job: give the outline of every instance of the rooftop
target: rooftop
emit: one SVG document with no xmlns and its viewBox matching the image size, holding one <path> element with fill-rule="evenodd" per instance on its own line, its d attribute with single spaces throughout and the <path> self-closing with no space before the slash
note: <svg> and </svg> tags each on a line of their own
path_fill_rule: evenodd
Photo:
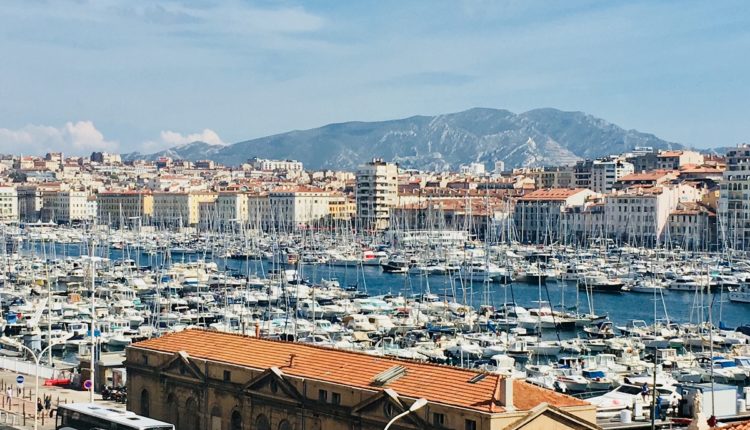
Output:
<svg viewBox="0 0 750 430">
<path fill-rule="evenodd" d="M 488 412 L 503 412 L 502 406 L 495 402 L 498 381 L 502 376 L 491 374 L 478 381 L 471 382 L 480 372 L 458 368 L 390 358 L 296 343 L 268 340 L 234 334 L 193 329 L 167 335 L 134 344 L 130 348 L 139 348 L 173 354 L 183 350 L 191 357 L 261 370 L 276 367 L 287 375 L 318 380 L 376 391 L 389 388 L 403 396 L 415 398 L 423 397 L 433 402 Z M 587 402 L 535 386 L 520 380 L 514 380 L 514 407 L 519 410 L 530 410 L 544 401 L 558 407 L 579 406 L 590 406 Z M 383 387 L 372 386 L 373 378 L 396 365 L 406 368 L 406 374 Z M 292 367 L 289 366 L 291 354 L 295 356 Z"/>
<path fill-rule="evenodd" d="M 551 201 L 564 200 L 581 192 L 587 191 L 585 189 L 577 188 L 572 189 L 566 188 L 548 188 L 544 189 L 539 189 L 528 194 L 527 194 L 519 199 L 521 201 L 542 201 L 546 200 Z"/>
</svg>

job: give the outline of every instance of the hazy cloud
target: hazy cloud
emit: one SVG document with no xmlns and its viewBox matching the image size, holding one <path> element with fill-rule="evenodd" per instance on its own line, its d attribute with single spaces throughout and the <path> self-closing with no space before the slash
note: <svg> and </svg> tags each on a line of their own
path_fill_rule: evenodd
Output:
<svg viewBox="0 0 750 430">
<path fill-rule="evenodd" d="M 79 121 L 75 122 L 68 122 L 61 127 L 29 124 L 19 129 L 0 128 L 0 151 L 7 153 L 39 155 L 49 152 L 58 151 L 73 154 L 84 154 L 95 151 L 103 151 L 116 152 L 120 149 L 118 142 L 105 139 L 103 134 L 99 131 L 91 121 Z"/>
<path fill-rule="evenodd" d="M 198 133 L 186 134 L 182 134 L 178 132 L 168 130 L 160 133 L 161 140 L 166 144 L 170 146 L 177 146 L 199 141 L 215 145 L 226 145 L 215 131 L 207 128 Z"/>
</svg>

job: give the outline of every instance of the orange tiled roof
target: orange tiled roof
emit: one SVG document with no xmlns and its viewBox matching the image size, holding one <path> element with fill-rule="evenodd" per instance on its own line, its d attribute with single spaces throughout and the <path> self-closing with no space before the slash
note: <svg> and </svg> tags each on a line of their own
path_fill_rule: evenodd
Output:
<svg viewBox="0 0 750 430">
<path fill-rule="evenodd" d="M 713 427 L 712 430 L 714 429 L 731 430 L 750 430 L 750 421 L 742 421 L 740 422 L 732 423 L 725 426 L 719 427 Z"/>
<path fill-rule="evenodd" d="M 579 188 L 570 189 L 566 188 L 546 188 L 544 189 L 539 189 L 528 194 L 520 198 L 521 201 L 528 200 L 538 201 L 545 200 L 555 201 L 559 200 L 563 200 L 586 190 Z"/>
<path fill-rule="evenodd" d="M 670 170 L 655 170 L 649 172 L 635 173 L 623 176 L 618 180 L 619 182 L 638 181 L 655 181 L 664 177 L 674 172 Z"/>
<path fill-rule="evenodd" d="M 370 383 L 376 375 L 396 365 L 407 367 L 406 374 L 387 385 L 402 396 L 416 398 L 424 397 L 430 401 L 488 412 L 502 412 L 503 408 L 496 405 L 491 409 L 499 376 L 491 374 L 474 384 L 468 382 L 480 372 L 458 368 L 376 356 L 355 352 L 332 349 L 296 343 L 269 340 L 226 333 L 193 329 L 179 332 L 133 344 L 131 347 L 170 353 L 184 351 L 192 357 L 262 370 L 274 367 L 291 376 L 314 379 L 371 390 L 380 390 Z M 587 402 L 535 386 L 520 380 L 514 380 L 514 406 L 520 410 L 529 410 L 544 401 L 558 407 L 575 406 L 589 406 Z M 295 355 L 293 368 L 288 366 L 291 354 Z"/>
<path fill-rule="evenodd" d="M 658 154 L 658 157 L 678 157 L 682 155 L 684 151 L 672 151 L 666 150 L 668 151 L 663 151 Z"/>
</svg>

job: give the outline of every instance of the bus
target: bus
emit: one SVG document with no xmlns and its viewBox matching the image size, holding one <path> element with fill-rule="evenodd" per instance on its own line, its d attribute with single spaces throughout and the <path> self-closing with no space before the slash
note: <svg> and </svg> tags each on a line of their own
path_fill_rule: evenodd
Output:
<svg viewBox="0 0 750 430">
<path fill-rule="evenodd" d="M 128 411 L 91 403 L 73 403 L 69 404 L 60 404 L 57 409 L 56 430 L 62 430 L 175 430 L 174 425 L 138 415 Z"/>
</svg>

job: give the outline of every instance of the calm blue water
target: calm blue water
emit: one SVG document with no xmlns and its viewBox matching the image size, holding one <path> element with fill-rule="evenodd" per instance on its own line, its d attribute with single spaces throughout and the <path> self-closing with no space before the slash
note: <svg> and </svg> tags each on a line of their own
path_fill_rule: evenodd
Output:
<svg viewBox="0 0 750 430">
<path fill-rule="evenodd" d="M 382 274 L 380 267 L 333 267 L 325 265 L 304 265 L 302 270 L 305 278 L 316 282 L 323 278 L 337 278 L 342 287 L 357 284 L 360 290 L 365 290 L 371 295 L 388 294 L 420 294 L 428 291 L 439 295 L 456 296 L 457 301 L 464 302 L 464 298 L 473 305 L 488 304 L 498 306 L 505 302 L 514 301 L 524 307 L 536 307 L 540 296 L 539 286 L 517 283 L 506 285 L 492 284 L 488 293 L 480 283 L 466 283 L 462 286 L 459 280 L 443 275 L 426 277 L 413 275 Z M 665 319 L 665 308 L 670 320 L 677 322 L 698 322 L 708 319 L 708 308 L 711 302 L 712 319 L 731 327 L 750 323 L 750 304 L 731 303 L 726 297 L 721 301 L 718 292 L 713 298 L 706 296 L 702 307 L 696 305 L 696 294 L 688 292 L 670 291 L 664 294 L 664 305 L 659 298 L 656 309 L 656 318 Z M 595 314 L 605 315 L 618 324 L 634 319 L 641 319 L 651 323 L 654 319 L 654 300 L 651 294 L 625 293 L 620 295 L 594 294 L 592 300 Z M 578 305 L 581 312 L 589 312 L 588 302 L 585 293 L 578 293 L 575 285 L 549 281 L 541 290 L 541 300 L 549 301 L 556 307 L 563 305 L 567 307 Z M 98 249 L 97 255 L 115 260 L 129 258 L 137 261 L 139 265 L 159 266 L 163 260 L 163 255 L 150 256 L 135 250 Z M 237 260 L 220 258 L 215 260 L 220 268 L 227 268 L 242 274 L 261 274 L 272 268 L 268 262 Z M 43 251 L 39 244 L 34 245 L 36 255 L 59 258 L 80 255 L 82 247 L 77 244 L 55 244 L 47 243 Z M 203 256 L 197 255 L 178 255 L 172 257 L 172 261 L 193 261 Z"/>
</svg>

